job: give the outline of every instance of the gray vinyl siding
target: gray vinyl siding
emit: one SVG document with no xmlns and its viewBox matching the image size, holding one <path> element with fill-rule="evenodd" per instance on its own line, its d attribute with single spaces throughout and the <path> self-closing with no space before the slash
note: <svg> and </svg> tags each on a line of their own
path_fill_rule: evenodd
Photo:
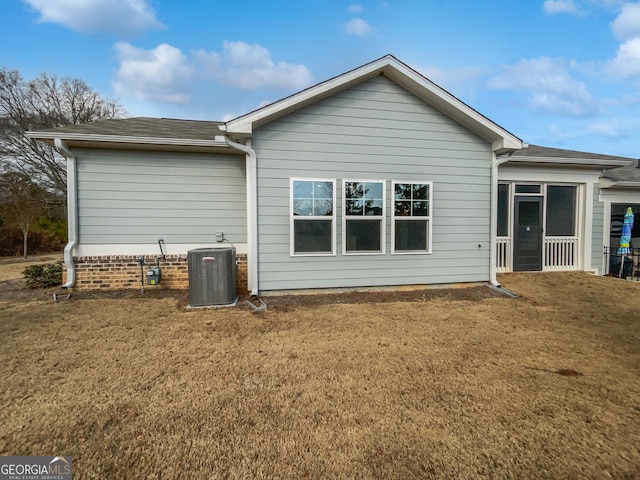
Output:
<svg viewBox="0 0 640 480">
<path fill-rule="evenodd" d="M 491 145 L 386 78 L 381 76 L 334 95 L 254 130 L 252 145 L 258 156 L 258 178 L 259 289 L 263 291 L 285 289 L 398 285 L 485 281 L 489 280 L 490 196 L 490 179 Z M 336 256 L 290 256 L 290 178 L 313 178 L 336 179 Z M 342 255 L 342 179 L 384 180 L 386 193 L 386 253 L 382 255 Z M 393 180 L 433 181 L 432 253 L 416 255 L 391 254 L 391 184 Z"/>
<path fill-rule="evenodd" d="M 599 201 L 600 189 L 596 186 L 594 186 L 593 199 L 593 211 L 592 234 L 592 249 L 591 268 L 598 269 L 598 273 L 602 274 L 603 264 L 603 245 L 604 211 L 604 202 Z"/>
<path fill-rule="evenodd" d="M 222 232 L 230 242 L 246 243 L 246 222 L 245 157 L 236 155 L 172 152 L 114 150 L 82 149 L 75 151 L 77 159 L 79 238 L 81 244 L 122 244 L 155 243 L 161 238 L 167 243 L 215 243 L 215 232 Z"/>
</svg>

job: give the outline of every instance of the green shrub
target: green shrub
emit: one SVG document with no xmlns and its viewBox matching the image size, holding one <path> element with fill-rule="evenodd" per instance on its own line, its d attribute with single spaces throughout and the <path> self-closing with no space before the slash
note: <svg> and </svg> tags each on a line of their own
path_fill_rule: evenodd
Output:
<svg viewBox="0 0 640 480">
<path fill-rule="evenodd" d="M 39 264 L 28 266 L 23 272 L 23 274 L 27 280 L 26 285 L 30 288 L 45 288 L 60 285 L 62 282 L 62 263 L 55 263 L 51 264 Z"/>
</svg>

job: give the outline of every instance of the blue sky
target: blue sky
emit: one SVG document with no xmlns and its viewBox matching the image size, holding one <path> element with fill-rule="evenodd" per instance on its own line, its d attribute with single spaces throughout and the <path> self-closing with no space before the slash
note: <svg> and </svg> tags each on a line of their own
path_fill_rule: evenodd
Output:
<svg viewBox="0 0 640 480">
<path fill-rule="evenodd" d="M 373 0 L 349 1 L 327 0 L 217 2 L 208 0 L 2 0 L 0 27 L 5 39 L 0 48 L 0 65 L 19 70 L 26 79 L 44 72 L 80 78 L 105 96 L 118 98 L 132 116 L 226 120 L 385 55 L 391 53 L 526 142 L 549 146 L 640 158 L 640 2 L 612 0 Z"/>
</svg>

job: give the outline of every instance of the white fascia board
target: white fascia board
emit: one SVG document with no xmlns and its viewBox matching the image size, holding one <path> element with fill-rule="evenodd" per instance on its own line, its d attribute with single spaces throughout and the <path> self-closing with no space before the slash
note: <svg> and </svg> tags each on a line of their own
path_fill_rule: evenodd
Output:
<svg viewBox="0 0 640 480">
<path fill-rule="evenodd" d="M 520 139 L 488 119 L 449 93 L 393 57 L 387 56 L 345 73 L 250 113 L 237 118 L 226 123 L 226 131 L 230 134 L 250 136 L 254 127 L 260 125 L 315 102 L 336 92 L 343 90 L 381 74 L 383 74 L 412 93 L 454 119 L 491 143 L 495 151 L 517 150 L 523 148 L 524 144 Z"/>
<path fill-rule="evenodd" d="M 223 147 L 228 148 L 225 142 L 216 141 L 215 139 L 209 140 L 172 138 L 121 136 L 97 134 L 85 134 L 57 132 L 40 132 L 34 131 L 25 133 L 28 138 L 39 140 L 53 140 L 60 138 L 67 142 L 72 141 L 98 142 L 111 143 L 122 143 L 156 145 L 187 146 L 212 147 Z"/>
<path fill-rule="evenodd" d="M 600 184 L 600 188 L 615 188 L 636 189 L 640 189 L 640 182 L 630 181 L 612 181 L 607 178 L 605 182 L 601 180 Z"/>
<path fill-rule="evenodd" d="M 558 157 L 518 157 L 516 156 L 510 161 L 514 163 L 540 164 L 553 165 L 569 165 L 577 167 L 594 168 L 607 169 L 628 166 L 630 162 L 623 160 L 595 159 L 568 158 Z"/>
<path fill-rule="evenodd" d="M 524 143 L 517 137 L 493 122 L 486 117 L 428 79 L 398 61 L 393 61 L 383 71 L 388 77 L 412 93 L 460 123 L 486 140 L 492 142 L 493 151 L 504 151 L 517 150 L 524 147 Z"/>
</svg>

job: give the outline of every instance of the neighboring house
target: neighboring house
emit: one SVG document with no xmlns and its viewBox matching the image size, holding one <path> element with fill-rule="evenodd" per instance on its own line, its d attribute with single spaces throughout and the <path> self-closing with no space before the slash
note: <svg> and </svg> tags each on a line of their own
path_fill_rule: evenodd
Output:
<svg viewBox="0 0 640 480">
<path fill-rule="evenodd" d="M 66 250 L 67 286 L 110 288 L 136 285 L 139 281 L 136 255 L 158 256 L 158 239 L 163 239 L 168 255 L 163 271 L 163 285 L 186 286 L 186 254 L 191 249 L 231 242 L 239 254 L 243 284 L 252 293 L 278 290 L 496 281 L 497 270 L 597 270 L 600 265 L 605 210 L 597 195 L 601 170 L 628 165 L 630 159 L 530 146 L 390 55 L 365 65 L 225 123 L 166 119 L 137 118 L 103 121 L 27 134 L 32 138 L 54 143 L 67 155 L 69 176 L 69 244 Z"/>
<path fill-rule="evenodd" d="M 637 249 L 636 252 L 640 252 L 640 161 L 635 160 L 633 164 L 622 168 L 604 171 L 600 184 L 599 200 L 603 205 L 603 235 L 599 242 L 614 254 L 619 245 L 624 215 L 628 207 L 632 208 L 635 219 L 631 242 L 631 247 Z M 606 260 L 603 256 L 602 262 Z M 604 262 L 601 268 L 605 267 Z"/>
</svg>

